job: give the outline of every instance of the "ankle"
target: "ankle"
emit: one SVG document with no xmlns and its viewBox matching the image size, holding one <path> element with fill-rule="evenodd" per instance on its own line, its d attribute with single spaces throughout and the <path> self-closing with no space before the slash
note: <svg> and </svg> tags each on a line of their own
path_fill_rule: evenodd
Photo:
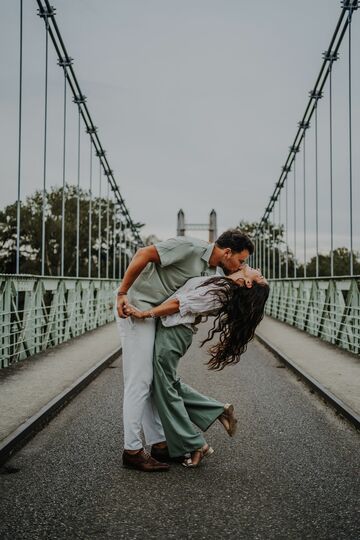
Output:
<svg viewBox="0 0 360 540">
<path fill-rule="evenodd" d="M 156 443 L 151 446 L 154 448 L 162 449 L 167 448 L 167 442 L 165 441 L 161 441 L 163 442 Z"/>
<path fill-rule="evenodd" d="M 124 452 L 127 454 L 131 455 L 135 455 L 143 451 L 143 448 L 135 450 L 130 450 L 124 449 Z"/>
</svg>

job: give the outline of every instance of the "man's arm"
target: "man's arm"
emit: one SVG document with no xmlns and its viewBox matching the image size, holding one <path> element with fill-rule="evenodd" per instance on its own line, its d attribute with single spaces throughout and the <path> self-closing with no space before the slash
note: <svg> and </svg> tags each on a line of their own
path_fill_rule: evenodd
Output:
<svg viewBox="0 0 360 540">
<path fill-rule="evenodd" d="M 126 295 L 129 289 L 139 275 L 149 262 L 152 262 L 156 264 L 160 264 L 160 258 L 155 246 L 152 245 L 138 250 L 131 261 L 125 273 L 120 286 L 117 298 L 117 309 L 119 317 L 126 318 L 127 316 L 123 308 L 124 304 L 128 304 L 127 296 Z"/>
</svg>

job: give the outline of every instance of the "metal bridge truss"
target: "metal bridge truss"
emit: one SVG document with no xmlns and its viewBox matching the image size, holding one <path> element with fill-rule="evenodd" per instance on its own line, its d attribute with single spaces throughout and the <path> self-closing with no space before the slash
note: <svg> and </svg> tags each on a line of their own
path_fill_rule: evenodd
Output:
<svg viewBox="0 0 360 540">
<path fill-rule="evenodd" d="M 266 308 L 266 313 L 271 316 L 332 344 L 336 345 L 348 351 L 356 354 L 360 354 L 360 278 L 350 278 L 341 278 L 325 279 L 319 278 L 276 280 L 271 280 L 270 294 Z"/>
<path fill-rule="evenodd" d="M 71 278 L 35 277 L 0 275 L 0 368 L 8 366 L 18 361 L 34 355 L 114 320 L 113 308 L 114 304 L 114 291 L 119 283 L 115 280 L 105 279 Z"/>
</svg>

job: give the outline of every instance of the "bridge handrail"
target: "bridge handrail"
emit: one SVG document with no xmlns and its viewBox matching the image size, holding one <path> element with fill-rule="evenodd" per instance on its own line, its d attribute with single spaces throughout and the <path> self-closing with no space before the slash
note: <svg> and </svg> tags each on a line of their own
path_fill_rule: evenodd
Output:
<svg viewBox="0 0 360 540">
<path fill-rule="evenodd" d="M 114 302 L 114 292 L 119 284 L 119 280 L 102 278 L 67 277 L 0 274 L 0 368 L 5 367 L 50 348 L 114 320 L 113 308 Z"/>
<path fill-rule="evenodd" d="M 333 277 L 327 278 L 287 278 L 270 280 L 270 293 L 266 308 L 266 314 L 270 316 L 295 327 L 332 344 L 355 354 L 360 354 L 360 276 L 351 277 L 342 276 L 337 278 Z"/>
</svg>

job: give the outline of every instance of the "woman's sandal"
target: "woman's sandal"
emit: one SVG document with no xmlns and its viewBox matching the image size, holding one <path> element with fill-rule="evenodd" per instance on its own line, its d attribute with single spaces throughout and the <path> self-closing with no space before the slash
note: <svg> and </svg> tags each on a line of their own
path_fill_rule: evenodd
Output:
<svg viewBox="0 0 360 540">
<path fill-rule="evenodd" d="M 218 418 L 219 420 L 222 424 L 230 437 L 232 437 L 235 435 L 237 427 L 237 420 L 235 417 L 234 410 L 234 406 L 231 404 L 225 404 L 224 407 L 224 411 Z"/>
<path fill-rule="evenodd" d="M 214 451 L 212 447 L 207 444 L 201 448 L 191 452 L 191 457 L 187 458 L 183 461 L 182 465 L 187 468 L 194 468 L 199 466 L 201 462 L 204 457 L 208 457 L 214 453 Z"/>
</svg>

